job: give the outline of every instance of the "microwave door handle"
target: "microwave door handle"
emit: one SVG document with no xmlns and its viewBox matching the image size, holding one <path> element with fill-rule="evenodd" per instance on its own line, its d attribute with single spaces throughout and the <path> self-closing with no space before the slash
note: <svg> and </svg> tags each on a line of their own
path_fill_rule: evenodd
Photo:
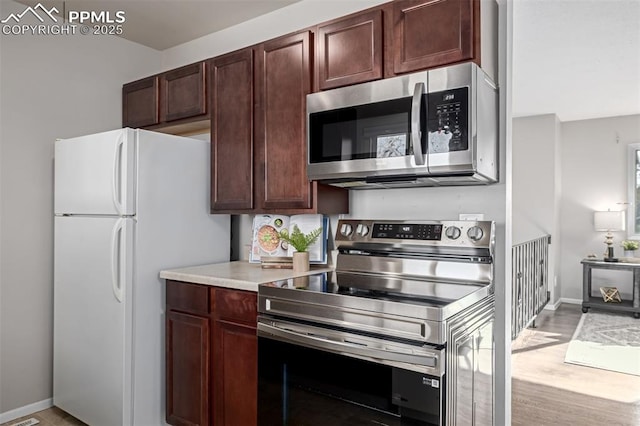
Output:
<svg viewBox="0 0 640 426">
<path fill-rule="evenodd" d="M 422 151 L 420 124 L 420 114 L 422 98 L 425 92 L 425 86 L 423 82 L 419 82 L 415 84 L 412 101 L 411 114 L 411 138 L 414 156 L 415 164 L 419 166 L 425 164 L 425 158 Z"/>
</svg>

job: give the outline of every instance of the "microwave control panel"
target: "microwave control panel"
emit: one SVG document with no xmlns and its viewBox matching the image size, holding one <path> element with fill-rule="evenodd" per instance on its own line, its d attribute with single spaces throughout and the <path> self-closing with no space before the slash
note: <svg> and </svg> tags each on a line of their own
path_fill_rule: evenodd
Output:
<svg viewBox="0 0 640 426">
<path fill-rule="evenodd" d="M 468 124 L 469 106 L 469 87 L 462 87 L 428 94 L 427 126 L 429 138 L 429 146 L 428 151 L 431 153 L 443 153 L 468 150 L 469 146 L 468 136 L 469 134 Z"/>
</svg>

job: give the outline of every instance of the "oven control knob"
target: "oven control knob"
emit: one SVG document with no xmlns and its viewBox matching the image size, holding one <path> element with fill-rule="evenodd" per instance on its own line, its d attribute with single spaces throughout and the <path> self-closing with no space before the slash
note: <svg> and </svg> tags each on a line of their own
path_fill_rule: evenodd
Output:
<svg viewBox="0 0 640 426">
<path fill-rule="evenodd" d="M 348 236 L 352 234 L 353 230 L 352 225 L 348 224 L 349 223 L 345 223 L 341 225 L 340 231 L 341 235 L 346 236 Z"/>
<path fill-rule="evenodd" d="M 445 231 L 445 235 L 450 239 L 455 240 L 459 238 L 461 234 L 461 232 L 460 228 L 453 226 L 449 226 Z"/>
<path fill-rule="evenodd" d="M 369 233 L 369 228 L 367 225 L 359 224 L 358 225 L 356 229 L 356 233 L 360 236 L 364 237 L 365 236 Z"/>
<path fill-rule="evenodd" d="M 474 227 L 469 228 L 467 232 L 467 234 L 470 240 L 477 242 L 477 241 L 481 240 L 484 234 L 483 230 L 480 227 L 476 226 L 472 226 Z"/>
</svg>

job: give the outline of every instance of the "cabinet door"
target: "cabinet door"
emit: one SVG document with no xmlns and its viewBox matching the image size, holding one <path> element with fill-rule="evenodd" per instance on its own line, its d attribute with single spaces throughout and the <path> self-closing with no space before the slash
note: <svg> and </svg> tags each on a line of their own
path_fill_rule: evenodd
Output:
<svg viewBox="0 0 640 426">
<path fill-rule="evenodd" d="M 318 27 L 318 51 L 316 56 L 318 64 L 319 87 L 323 90 L 382 78 L 382 52 L 383 48 L 382 15 L 382 10 L 378 9 L 325 25 Z"/>
<path fill-rule="evenodd" d="M 211 298 L 214 302 L 213 351 L 213 390 L 214 424 L 230 426 L 241 425 L 255 425 L 257 421 L 257 293 L 251 292 L 211 287 Z"/>
<path fill-rule="evenodd" d="M 220 212 L 234 210 L 249 210 L 253 208 L 253 161 L 254 153 L 253 146 L 254 108 L 253 85 L 253 48 L 248 48 L 243 50 L 213 59 L 210 64 L 211 104 L 211 212 Z"/>
<path fill-rule="evenodd" d="M 172 425 L 198 425 L 209 426 L 210 398 L 209 390 L 210 342 L 210 333 L 209 318 L 192 315 L 170 310 L 167 312 L 166 327 L 166 421 Z"/>
<path fill-rule="evenodd" d="M 467 0 L 401 0 L 393 2 L 394 40 L 394 73 L 405 73 L 472 59 L 474 55 L 474 45 L 478 29 L 473 17 L 479 14 L 479 1 Z M 475 53 L 478 58 L 480 53 Z"/>
<path fill-rule="evenodd" d="M 122 93 L 123 111 L 123 127 L 129 127 L 136 128 L 154 125 L 159 123 L 159 80 L 157 76 L 153 76 L 141 80 L 123 85 Z"/>
<path fill-rule="evenodd" d="M 306 95 L 311 91 L 311 33 L 306 31 L 301 33 L 272 40 L 261 45 L 257 62 L 257 92 L 260 97 L 258 107 L 256 128 L 257 154 L 257 183 L 262 209 L 311 209 L 311 186 L 306 174 L 307 153 L 306 146 Z"/>
<path fill-rule="evenodd" d="M 200 62 L 166 72 L 161 75 L 161 90 L 162 96 L 161 121 L 164 122 L 206 114 L 206 63 Z"/>
<path fill-rule="evenodd" d="M 213 368 L 214 424 L 220 426 L 257 425 L 257 337 L 255 328 L 243 326 L 224 321 L 214 321 L 213 343 L 214 355 Z"/>
</svg>

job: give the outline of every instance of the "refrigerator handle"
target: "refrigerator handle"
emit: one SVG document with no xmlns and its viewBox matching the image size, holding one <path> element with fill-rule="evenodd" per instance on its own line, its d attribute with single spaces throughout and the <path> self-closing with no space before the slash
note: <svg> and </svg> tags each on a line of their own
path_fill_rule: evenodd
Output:
<svg viewBox="0 0 640 426">
<path fill-rule="evenodd" d="M 121 258 L 121 252 L 122 230 L 126 220 L 121 218 L 116 223 L 113 229 L 111 244 L 111 253 L 112 289 L 115 297 L 121 304 L 123 301 L 123 295 L 124 291 L 120 277 L 121 267 L 122 269 Z"/>
<path fill-rule="evenodd" d="M 422 97 L 425 92 L 425 85 L 422 81 L 415 84 L 412 100 L 411 115 L 411 139 L 413 150 L 415 163 L 417 166 L 425 164 L 425 159 L 422 150 L 420 125 L 421 119 L 420 113 L 421 111 Z"/>
<path fill-rule="evenodd" d="M 121 134 L 116 144 L 115 151 L 114 163 L 112 181 L 112 192 L 113 202 L 116 208 L 117 214 L 122 214 L 123 207 L 120 198 L 121 193 L 120 189 L 121 185 L 122 159 L 122 154 L 124 143 L 124 136 Z"/>
</svg>

